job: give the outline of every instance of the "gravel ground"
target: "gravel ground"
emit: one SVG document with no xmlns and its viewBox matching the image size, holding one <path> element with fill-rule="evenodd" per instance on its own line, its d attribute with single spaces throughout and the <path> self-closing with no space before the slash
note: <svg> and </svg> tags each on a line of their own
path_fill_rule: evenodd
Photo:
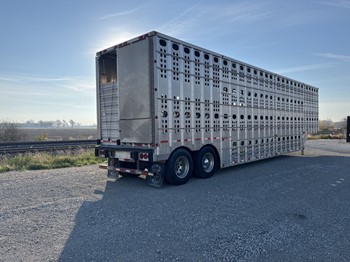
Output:
<svg viewBox="0 0 350 262">
<path fill-rule="evenodd" d="M 307 148 L 303 157 L 298 153 L 221 170 L 209 180 L 192 178 L 185 186 L 165 186 L 159 189 L 147 186 L 146 181 L 136 178 L 123 178 L 115 182 L 106 178 L 106 171 L 93 166 L 42 171 L 12 172 L 0 174 L 0 261 L 192 261 L 350 261 L 350 143 L 333 140 L 307 141 Z"/>
</svg>

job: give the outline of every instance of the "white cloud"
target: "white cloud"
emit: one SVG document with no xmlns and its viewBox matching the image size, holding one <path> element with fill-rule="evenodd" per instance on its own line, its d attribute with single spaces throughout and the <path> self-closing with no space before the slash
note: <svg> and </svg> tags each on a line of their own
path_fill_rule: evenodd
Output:
<svg viewBox="0 0 350 262">
<path fill-rule="evenodd" d="M 236 3 L 231 3 L 227 5 L 221 10 L 216 10 L 217 13 L 226 21 L 230 23 L 251 23 L 267 19 L 269 19 L 274 13 L 273 9 L 266 8 L 266 3 L 260 2 L 240 2 Z M 210 8 L 208 11 L 211 12 Z"/>
<path fill-rule="evenodd" d="M 196 26 L 196 15 L 191 11 L 193 11 L 199 7 L 199 6 L 198 2 L 183 11 L 178 15 L 174 17 L 169 19 L 170 20 L 155 30 L 162 32 L 166 32 L 171 35 L 176 37 L 182 34 L 186 31 L 191 30 L 192 26 Z"/>
<path fill-rule="evenodd" d="M 129 15 L 133 14 L 139 10 L 139 8 L 136 8 L 132 9 L 124 11 L 111 14 L 106 15 L 99 17 L 100 20 L 104 20 L 116 17 L 122 16 Z"/>
<path fill-rule="evenodd" d="M 348 0 L 334 0 L 330 1 L 321 1 L 320 3 L 325 5 L 334 7 L 350 9 L 350 1 Z"/>
<path fill-rule="evenodd" d="M 18 80 L 13 77 L 5 76 L 0 76 L 0 81 L 9 82 L 18 82 Z"/>
<path fill-rule="evenodd" d="M 98 18 L 102 20 L 107 20 L 104 28 L 99 34 L 99 36 L 94 36 L 90 42 L 90 48 L 85 52 L 90 56 L 103 49 L 123 42 L 151 30 L 156 30 L 181 39 L 192 42 L 199 39 L 217 36 L 222 34 L 231 35 L 245 28 L 264 26 L 265 30 L 274 27 L 287 27 L 305 24 L 320 18 L 319 14 L 312 10 L 305 10 L 301 11 L 295 8 L 291 11 L 284 10 L 272 0 L 263 2 L 254 0 L 252 1 L 231 1 L 214 3 L 209 1 L 201 0 L 185 5 L 181 3 L 173 5 L 172 15 L 164 16 L 164 11 L 163 6 L 160 1 L 145 4 L 136 8 L 106 15 Z M 113 18 L 118 19 L 117 27 L 111 27 L 108 19 Z M 155 16 L 151 14 L 160 14 Z"/>
<path fill-rule="evenodd" d="M 178 11 L 174 11 L 175 15 L 172 17 L 168 17 L 166 21 L 160 26 L 155 27 L 155 30 L 166 33 L 168 35 L 181 38 L 188 41 L 194 41 L 199 38 L 205 37 L 205 38 L 219 34 L 227 28 L 229 33 L 239 30 L 240 26 L 266 20 L 271 18 L 274 12 L 264 3 L 257 1 L 231 2 L 215 3 L 203 1 L 199 1 Z"/>
<path fill-rule="evenodd" d="M 70 79 L 70 80 L 63 83 L 59 83 L 58 86 L 63 88 L 72 90 L 76 92 L 80 92 L 90 96 L 94 96 L 95 94 L 94 89 L 95 91 L 95 81 L 94 77 L 77 77 Z"/>
<path fill-rule="evenodd" d="M 177 37 L 194 38 L 199 35 L 203 35 L 210 36 L 220 34 L 224 31 L 226 35 L 234 32 L 243 30 L 252 26 L 257 27 L 264 27 L 264 31 L 270 28 L 279 27 L 286 28 L 284 27 L 298 26 L 310 23 L 320 20 L 320 12 L 317 10 L 305 10 L 296 8 L 286 10 L 274 1 L 229 1 L 217 3 L 205 2 L 202 1 L 183 9 L 180 14 L 170 18 L 161 26 L 155 29 L 170 35 Z"/>
<path fill-rule="evenodd" d="M 50 106 L 61 108 L 66 108 L 83 109 L 88 109 L 94 107 L 94 104 L 93 106 L 88 104 L 80 104 L 74 103 L 76 104 L 70 103 L 72 104 L 64 103 L 55 102 L 47 101 L 31 101 L 31 104 L 45 105 Z"/>
<path fill-rule="evenodd" d="M 49 77 L 34 76 L 29 78 L 27 75 L 0 75 L 0 91 L 2 95 L 0 97 L 0 119 L 12 118 L 18 121 L 25 121 L 29 119 L 48 119 L 67 118 L 79 119 L 79 122 L 93 122 L 96 116 L 95 111 L 95 80 L 93 74 L 91 77 L 79 76 Z"/>
<path fill-rule="evenodd" d="M 61 88 L 63 94 L 67 89 L 82 93 L 91 96 L 96 94 L 91 90 L 95 90 L 95 81 L 94 76 L 85 77 L 81 76 L 75 76 L 53 77 L 53 78 L 37 76 L 32 76 L 22 75 L 16 74 L 18 75 L 0 75 L 0 85 L 2 88 L 11 86 L 11 90 L 18 90 L 19 93 L 23 90 L 24 93 L 33 94 L 50 94 L 54 88 L 56 91 L 56 94 Z M 5 92 L 9 88 L 7 88 L 1 92 Z M 39 92 L 36 90 L 46 90 Z"/>
<path fill-rule="evenodd" d="M 66 77 L 56 78 L 51 78 L 43 77 L 37 76 L 39 77 L 33 77 L 24 75 L 20 75 L 18 74 L 14 75 L 8 74 L 10 75 L 0 75 L 0 81 L 15 82 L 54 82 L 67 81 L 71 79 Z"/>
<path fill-rule="evenodd" d="M 318 64 L 302 65 L 297 66 L 280 69 L 274 71 L 280 74 L 290 73 L 295 72 L 300 72 L 305 71 L 316 70 L 320 69 L 329 68 L 334 66 L 334 64 L 330 63 L 322 63 Z"/>
<path fill-rule="evenodd" d="M 350 60 L 350 56 L 348 55 L 341 55 L 329 53 L 322 53 L 317 55 L 331 59 L 333 59 L 341 61 L 349 62 Z"/>
<path fill-rule="evenodd" d="M 67 77 L 58 78 L 54 78 L 38 77 L 33 77 L 21 76 L 18 78 L 22 81 L 40 82 L 57 82 L 68 81 L 71 79 Z"/>
</svg>

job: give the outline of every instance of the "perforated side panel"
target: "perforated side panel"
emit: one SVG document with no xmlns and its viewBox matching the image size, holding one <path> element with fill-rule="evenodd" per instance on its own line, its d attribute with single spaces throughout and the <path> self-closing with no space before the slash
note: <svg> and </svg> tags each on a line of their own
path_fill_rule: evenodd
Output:
<svg viewBox="0 0 350 262">
<path fill-rule="evenodd" d="M 168 154 L 177 147 L 184 146 L 196 151 L 206 144 L 212 144 L 218 149 L 222 167 L 274 156 L 303 149 L 307 132 L 318 132 L 318 89 L 300 82 L 290 79 L 218 54 L 160 34 L 154 41 L 155 73 L 156 105 L 155 111 L 158 118 L 156 125 L 160 154 Z"/>
<path fill-rule="evenodd" d="M 116 82 L 109 82 L 111 83 L 101 84 L 99 88 L 99 100 L 100 106 L 99 104 L 100 112 L 100 127 L 101 139 L 104 140 L 116 141 L 119 137 L 119 90 Z"/>
</svg>

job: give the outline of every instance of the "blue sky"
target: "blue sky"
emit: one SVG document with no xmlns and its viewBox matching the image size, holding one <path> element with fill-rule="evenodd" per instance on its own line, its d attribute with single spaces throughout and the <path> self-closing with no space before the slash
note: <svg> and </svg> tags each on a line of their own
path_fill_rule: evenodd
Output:
<svg viewBox="0 0 350 262">
<path fill-rule="evenodd" d="M 226 1 L 188 1 L 182 0 L 172 1 L 156 0 L 152 1 L 64 0 L 57 1 L 37 0 L 2 0 L 0 12 L 0 120 L 13 121 L 70 119 L 85 124 L 96 123 L 95 73 L 95 53 L 100 50 L 149 31 L 156 30 L 196 45 L 315 86 L 320 89 L 320 119 L 331 119 L 337 121 L 350 114 L 350 0 L 309 0 L 279 1 L 275 0 L 253 1 L 248 0 Z"/>
</svg>

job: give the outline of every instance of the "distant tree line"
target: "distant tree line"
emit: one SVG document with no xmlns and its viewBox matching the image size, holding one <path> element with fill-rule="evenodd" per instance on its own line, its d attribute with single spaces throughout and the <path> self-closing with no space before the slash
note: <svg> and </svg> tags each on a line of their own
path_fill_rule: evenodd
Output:
<svg viewBox="0 0 350 262">
<path fill-rule="evenodd" d="M 22 141 L 26 140 L 27 135 L 23 129 L 28 128 L 68 128 L 83 127 L 87 127 L 96 128 L 97 126 L 96 124 L 88 126 L 81 124 L 72 120 L 67 121 L 65 120 L 46 121 L 40 120 L 36 122 L 32 120 L 29 120 L 23 123 L 19 123 L 6 121 L 2 121 L 2 123 L 0 119 L 0 142 L 7 142 Z"/>
<path fill-rule="evenodd" d="M 29 120 L 24 123 L 20 123 L 17 125 L 21 128 L 57 128 L 78 127 L 82 126 L 80 123 L 76 122 L 73 120 L 65 121 L 67 120 L 58 120 L 60 119 L 53 121 L 46 121 L 40 120 L 36 122 L 32 120 Z"/>
<path fill-rule="evenodd" d="M 342 121 L 336 122 L 332 121 L 331 119 L 321 120 L 319 122 L 319 130 L 322 131 L 328 131 L 341 130 L 345 130 L 347 127 L 347 120 L 345 117 Z"/>
</svg>

